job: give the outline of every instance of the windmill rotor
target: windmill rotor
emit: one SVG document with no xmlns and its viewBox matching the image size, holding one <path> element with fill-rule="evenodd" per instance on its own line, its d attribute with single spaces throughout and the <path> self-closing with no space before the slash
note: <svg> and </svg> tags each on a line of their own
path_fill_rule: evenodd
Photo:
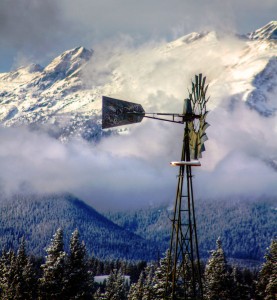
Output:
<svg viewBox="0 0 277 300">
<path fill-rule="evenodd" d="M 205 132 L 209 125 L 206 121 L 206 117 L 208 113 L 206 105 L 210 97 L 206 98 L 206 93 L 209 85 L 205 85 L 206 77 L 202 77 L 202 74 L 200 74 L 195 76 L 195 82 L 192 82 L 192 90 L 189 94 L 189 98 L 185 100 L 184 113 L 185 114 L 188 106 L 190 106 L 191 113 L 196 116 L 200 116 L 197 118 L 195 118 L 191 121 L 187 123 L 188 128 L 189 132 L 190 158 L 193 159 L 197 159 L 202 157 L 202 153 L 205 149 L 204 142 L 208 140 L 207 134 Z"/>
</svg>

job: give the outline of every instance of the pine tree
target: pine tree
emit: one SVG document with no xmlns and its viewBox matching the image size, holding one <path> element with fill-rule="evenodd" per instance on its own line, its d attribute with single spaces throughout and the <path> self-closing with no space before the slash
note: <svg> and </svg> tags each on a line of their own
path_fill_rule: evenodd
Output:
<svg viewBox="0 0 277 300">
<path fill-rule="evenodd" d="M 42 277 L 39 281 L 39 299 L 48 300 L 57 300 L 64 299 L 65 290 L 66 258 L 66 254 L 63 249 L 64 248 L 63 239 L 63 231 L 59 228 L 54 235 L 52 240 L 50 246 L 46 249 L 47 253 L 45 264 L 42 265 L 43 273 Z"/>
<path fill-rule="evenodd" d="M 157 299 L 165 299 L 170 292 L 171 283 L 167 278 L 168 264 L 170 259 L 169 255 L 169 251 L 167 251 L 165 255 L 165 257 L 160 259 L 159 264 L 155 271 L 153 281 L 153 288 L 154 298 Z"/>
<path fill-rule="evenodd" d="M 8 262 L 8 256 L 9 258 L 8 252 L 4 249 L 3 248 L 2 253 L 0 259 L 0 298 L 1 300 L 3 295 L 6 287 L 5 285 L 6 281 L 7 268 Z"/>
<path fill-rule="evenodd" d="M 240 292 L 241 300 L 255 299 L 255 293 L 257 278 L 257 274 L 256 270 L 252 271 L 248 269 L 244 268 L 244 269 L 240 271 L 240 280 L 239 280 L 241 285 L 240 286 Z"/>
<path fill-rule="evenodd" d="M 24 293 L 25 297 L 26 300 L 29 299 L 36 299 L 37 297 L 38 289 L 37 276 L 37 272 L 29 256 L 27 259 L 27 262 L 23 270 L 23 274 L 25 289 Z"/>
<path fill-rule="evenodd" d="M 230 289 L 230 275 L 228 271 L 228 267 L 225 259 L 225 255 L 222 246 L 220 238 L 218 238 L 217 243 L 217 249 L 212 251 L 205 270 L 205 299 L 210 300 L 229 300 L 231 292 Z"/>
<path fill-rule="evenodd" d="M 154 266 L 152 265 L 148 265 L 145 270 L 145 274 L 146 278 L 145 277 L 145 282 L 143 290 L 143 295 L 142 300 L 155 300 L 154 292 L 153 287 L 154 270 Z"/>
<path fill-rule="evenodd" d="M 258 299 L 271 300 L 276 300 L 277 290 L 277 239 L 273 240 L 270 246 L 265 255 L 265 260 L 266 260 L 262 267 L 260 272 L 259 273 L 257 287 L 257 293 Z"/>
<path fill-rule="evenodd" d="M 37 286 L 36 283 L 35 271 L 31 262 L 26 253 L 25 238 L 23 237 L 19 248 L 16 256 L 15 263 L 14 278 L 12 284 L 15 292 L 14 299 L 22 299 L 26 300 L 33 299 L 36 295 Z"/>
<path fill-rule="evenodd" d="M 233 266 L 232 271 L 230 276 L 231 282 L 230 281 L 231 287 L 231 299 L 234 300 L 241 300 L 244 298 L 241 298 L 241 283 L 239 281 L 238 277 L 239 277 L 237 268 Z"/>
<path fill-rule="evenodd" d="M 4 253 L 2 257 L 1 265 L 1 271 L 2 275 L 0 281 L 1 279 L 1 299 L 6 300 L 13 300 L 15 295 L 15 292 L 13 288 L 13 282 L 15 275 L 16 256 L 14 252 L 15 251 L 10 250 L 10 251 Z"/>
<path fill-rule="evenodd" d="M 102 293 L 101 294 L 101 290 L 99 287 L 94 294 L 94 300 L 104 300 L 104 297 Z"/>
<path fill-rule="evenodd" d="M 105 300 L 127 300 L 127 285 L 125 281 L 125 278 L 121 271 L 122 270 L 115 270 L 111 272 L 107 281 L 106 291 L 103 298 Z"/>
<path fill-rule="evenodd" d="M 14 272 L 14 276 L 12 285 L 15 292 L 15 299 L 24 299 L 24 293 L 26 288 L 23 277 L 23 271 L 25 267 L 27 264 L 27 257 L 25 249 L 25 240 L 23 237 L 20 246 L 18 250 L 16 259 L 15 260 L 14 268 L 15 268 Z"/>
<path fill-rule="evenodd" d="M 86 250 L 84 243 L 80 242 L 78 229 L 73 232 L 70 242 L 70 251 L 69 256 L 67 261 L 67 265 L 66 282 L 65 289 L 69 299 L 91 299 L 91 292 L 93 284 L 93 277 L 89 270 L 89 268 Z"/>
<path fill-rule="evenodd" d="M 0 288 L 1 286 L 1 298 L 6 300 L 11 299 L 15 300 L 26 299 L 34 299 L 36 290 L 36 283 L 34 271 L 31 263 L 27 256 L 25 246 L 25 239 L 23 238 L 20 245 L 17 255 L 12 251 L 7 252 L 3 252 L 0 263 L 1 267 Z"/>
<path fill-rule="evenodd" d="M 187 298 L 188 299 L 192 299 L 194 296 L 194 292 L 193 281 L 191 261 L 189 258 L 188 254 L 187 254 L 181 264 L 178 266 L 177 271 L 178 274 L 176 286 L 176 295 L 177 299 Z"/>
<path fill-rule="evenodd" d="M 128 300 L 142 300 L 143 296 L 143 290 L 145 278 L 144 277 L 144 272 L 141 272 L 141 273 L 137 282 L 138 283 L 133 283 L 130 288 L 130 290 L 128 296 Z"/>
</svg>

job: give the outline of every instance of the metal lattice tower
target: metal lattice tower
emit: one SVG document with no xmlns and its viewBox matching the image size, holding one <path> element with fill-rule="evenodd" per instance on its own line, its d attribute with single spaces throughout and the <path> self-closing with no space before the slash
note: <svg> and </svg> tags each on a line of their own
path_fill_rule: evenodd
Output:
<svg viewBox="0 0 277 300">
<path fill-rule="evenodd" d="M 199 158 L 201 157 L 201 153 L 205 150 L 204 143 L 207 139 L 205 131 L 209 125 L 205 121 L 207 113 L 206 104 L 209 99 L 205 99 L 208 86 L 204 84 L 207 79 L 200 74 L 195 76 L 195 80 L 192 84 L 192 89 L 189 93 L 189 98 L 184 100 L 184 109 L 182 114 L 162 113 L 146 113 L 140 104 L 129 102 L 107 97 L 103 97 L 102 119 L 102 129 L 141 122 L 143 118 L 148 118 L 182 124 L 185 124 L 184 131 L 181 161 L 172 162 L 171 165 L 179 167 L 178 182 L 173 216 L 172 220 L 172 230 L 169 251 L 169 257 L 167 271 L 166 289 L 164 299 L 177 300 L 181 299 L 188 300 L 203 300 L 203 294 L 197 233 L 192 180 L 192 167 L 196 166 L 200 166 Z"/>
<path fill-rule="evenodd" d="M 168 263 L 167 278 L 167 295 L 164 296 L 170 299 L 203 299 L 202 285 L 200 263 L 196 225 L 192 179 L 192 168 L 194 164 L 190 162 L 190 156 L 188 144 L 189 143 L 188 134 L 188 127 L 186 124 L 184 132 L 184 138 L 181 159 L 184 163 L 175 164 L 179 166 L 179 170 L 176 197 L 172 222 L 172 228 L 169 255 L 170 259 Z"/>
</svg>

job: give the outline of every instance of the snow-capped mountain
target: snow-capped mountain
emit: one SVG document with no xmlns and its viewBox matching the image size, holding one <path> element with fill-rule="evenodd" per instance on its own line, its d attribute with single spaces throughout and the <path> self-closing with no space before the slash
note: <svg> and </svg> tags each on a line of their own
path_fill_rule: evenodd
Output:
<svg viewBox="0 0 277 300">
<path fill-rule="evenodd" d="M 185 88 L 180 87 L 184 85 L 183 76 L 188 69 L 188 77 L 199 71 L 206 72 L 210 81 L 210 92 L 212 96 L 211 107 L 216 107 L 222 98 L 222 88 L 226 95 L 244 101 L 265 116 L 273 115 L 277 109 L 277 104 L 273 96 L 277 90 L 277 22 L 274 21 L 248 35 L 247 39 L 223 36 L 219 36 L 216 32 L 192 33 L 175 41 L 137 50 L 128 52 L 116 52 L 99 60 L 99 54 L 81 47 L 66 51 L 55 59 L 45 68 L 35 64 L 19 68 L 8 73 L 0 73 L 0 122 L 5 126 L 31 125 L 33 126 L 42 125 L 59 138 L 64 139 L 77 134 L 81 135 L 88 140 L 98 138 L 100 131 L 101 97 L 105 95 L 124 97 L 128 99 L 135 96 L 135 100 L 154 108 L 159 107 L 163 109 L 167 105 L 160 99 L 157 103 L 158 93 L 173 98 L 184 97 Z M 177 74 L 181 75 L 179 82 L 167 74 Z M 143 93 L 140 91 L 143 85 Z"/>
<path fill-rule="evenodd" d="M 93 52 L 82 47 L 80 47 L 66 51 L 52 61 L 49 65 L 44 68 L 36 64 L 32 64 L 26 67 L 19 68 L 9 73 L 0 74 L 1 123 L 6 126 L 44 124 L 51 128 L 55 128 L 54 134 L 61 138 L 77 133 L 80 128 L 86 128 L 86 134 L 94 134 L 94 129 L 97 124 L 91 122 L 95 113 L 95 107 L 91 104 L 94 100 L 93 91 L 84 89 L 80 74 L 87 62 L 91 59 Z M 89 121 L 85 116 L 90 115 Z"/>
<path fill-rule="evenodd" d="M 268 40 L 277 40 L 277 21 L 271 21 L 265 26 L 249 34 L 249 38 L 255 40 L 267 39 Z"/>
</svg>

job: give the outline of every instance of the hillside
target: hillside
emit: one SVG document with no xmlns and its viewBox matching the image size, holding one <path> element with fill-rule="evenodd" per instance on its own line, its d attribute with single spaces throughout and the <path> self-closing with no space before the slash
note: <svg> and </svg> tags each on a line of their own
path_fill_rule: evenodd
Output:
<svg viewBox="0 0 277 300">
<path fill-rule="evenodd" d="M 228 198 L 230 199 L 206 200 L 200 199 L 196 204 L 196 212 L 198 233 L 200 252 L 201 256 L 207 258 L 210 250 L 214 249 L 216 239 L 220 236 L 222 240 L 224 250 L 228 258 L 243 260 L 253 260 L 262 261 L 265 249 L 268 247 L 272 239 L 276 237 L 277 219 L 276 199 L 252 199 Z M 142 209 L 134 211 L 106 212 L 105 215 L 115 223 L 130 231 L 138 234 L 147 239 L 153 240 L 161 244 L 164 250 L 168 248 L 171 229 L 171 223 L 169 219 L 172 212 L 167 206 Z"/>
<path fill-rule="evenodd" d="M 80 232 L 81 238 L 85 243 L 89 254 L 102 258 L 119 258 L 139 260 L 142 259 L 154 259 L 157 255 L 157 251 L 153 244 L 138 236 L 125 230 L 112 222 L 78 199 L 69 195 L 28 196 L 18 195 L 8 199 L 1 199 L 0 204 L 0 247 L 8 249 L 11 248 L 17 249 L 21 236 L 25 236 L 27 243 L 28 253 L 36 255 L 45 255 L 45 247 L 49 244 L 52 236 L 60 226 L 64 230 L 65 244 L 68 247 L 70 236 L 77 227 Z"/>
</svg>

